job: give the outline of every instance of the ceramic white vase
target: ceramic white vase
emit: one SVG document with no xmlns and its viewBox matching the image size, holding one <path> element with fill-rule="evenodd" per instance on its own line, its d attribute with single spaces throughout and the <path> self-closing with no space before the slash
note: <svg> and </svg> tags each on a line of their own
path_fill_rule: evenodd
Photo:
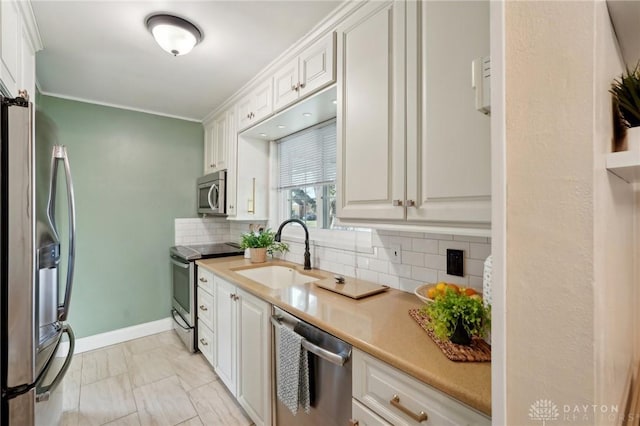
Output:
<svg viewBox="0 0 640 426">
<path fill-rule="evenodd" d="M 640 127 L 633 127 L 627 129 L 627 151 L 640 151 Z"/>
</svg>

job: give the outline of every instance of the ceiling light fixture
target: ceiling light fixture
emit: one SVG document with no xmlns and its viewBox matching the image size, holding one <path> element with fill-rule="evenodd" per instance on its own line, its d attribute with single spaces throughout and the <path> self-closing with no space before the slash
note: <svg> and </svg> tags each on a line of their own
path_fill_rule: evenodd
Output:
<svg viewBox="0 0 640 426">
<path fill-rule="evenodd" d="M 162 49 L 175 56 L 183 55 L 191 51 L 195 45 L 202 41 L 203 37 L 199 29 L 192 23 L 184 19 L 172 15 L 162 14 L 155 14 L 146 19 L 146 26 Z"/>
</svg>

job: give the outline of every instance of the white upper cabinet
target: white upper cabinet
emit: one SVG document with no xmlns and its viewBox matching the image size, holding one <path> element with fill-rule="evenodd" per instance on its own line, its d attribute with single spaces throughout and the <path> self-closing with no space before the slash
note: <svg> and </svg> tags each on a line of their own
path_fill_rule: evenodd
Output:
<svg viewBox="0 0 640 426">
<path fill-rule="evenodd" d="M 214 118 L 211 122 L 204 125 L 205 133 L 204 155 L 205 159 L 204 168 L 204 173 L 206 174 L 226 169 L 227 156 L 228 134 L 229 122 L 228 113 L 225 112 Z"/>
<path fill-rule="evenodd" d="M 359 9 L 338 27 L 337 61 L 340 72 L 338 79 L 337 148 L 338 217 L 342 219 L 403 219 L 406 213 L 402 205 L 405 192 L 405 40 L 404 36 L 405 2 L 401 1 L 370 2 Z"/>
<path fill-rule="evenodd" d="M 366 4 L 338 27 L 338 189 L 338 216 L 344 223 L 349 221 L 463 229 L 482 234 L 490 227 L 490 118 L 476 111 L 471 83 L 471 62 L 489 53 L 489 2 L 416 2 L 389 1 Z"/>
<path fill-rule="evenodd" d="M 236 213 L 236 201 L 237 159 L 237 139 L 238 137 L 236 119 L 236 109 L 233 107 L 227 111 L 227 165 L 227 178 L 226 182 L 227 188 L 227 195 L 226 199 L 227 207 L 227 214 L 233 217 Z"/>
<path fill-rule="evenodd" d="M 0 77 L 4 85 L 12 96 L 17 96 L 21 67 L 22 31 L 21 29 L 22 25 L 18 9 L 17 3 L 13 1 L 1 1 L 0 6 L 1 22 L 2 26 L 1 33 L 1 72 Z"/>
<path fill-rule="evenodd" d="M 410 111 L 407 118 L 407 199 L 415 202 L 407 208 L 407 220 L 437 223 L 455 222 L 473 225 L 489 224 L 491 219 L 490 117 L 476 111 L 470 73 L 472 59 L 489 55 L 489 1 L 441 2 L 426 1 L 412 4 L 419 10 L 406 16 L 422 16 L 422 28 L 417 28 L 416 17 L 413 24 L 416 29 L 408 32 L 408 52 L 417 52 L 418 81 L 409 74 L 407 87 Z M 416 46 L 422 46 L 418 52 Z"/>
<path fill-rule="evenodd" d="M 19 1 L 8 0 L 0 2 L 0 81 L 9 96 L 16 97 L 21 90 L 26 90 L 32 100 L 35 100 L 35 53 L 42 48 L 39 36 L 35 25 L 30 3 L 26 1 Z"/>
<path fill-rule="evenodd" d="M 334 82 L 335 78 L 335 33 L 330 33 L 306 49 L 298 56 L 277 70 L 274 75 L 274 110 L 278 110 L 290 104 L 299 98 L 304 97 Z"/>
<path fill-rule="evenodd" d="M 258 86 L 248 95 L 238 102 L 237 107 L 237 116 L 238 130 L 242 130 L 256 123 L 269 115 L 273 112 L 272 93 L 273 92 L 272 79 L 269 78 Z"/>
</svg>

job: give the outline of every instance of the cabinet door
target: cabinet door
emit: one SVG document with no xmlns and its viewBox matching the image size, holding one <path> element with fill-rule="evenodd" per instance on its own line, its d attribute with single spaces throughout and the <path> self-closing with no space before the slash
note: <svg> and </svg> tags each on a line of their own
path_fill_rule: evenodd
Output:
<svg viewBox="0 0 640 426">
<path fill-rule="evenodd" d="M 256 123 L 273 112 L 272 95 L 273 87 L 271 78 L 269 78 L 259 86 L 252 92 L 252 109 L 253 115 L 251 119 L 251 124 Z"/>
<path fill-rule="evenodd" d="M 218 171 L 226 168 L 226 155 L 227 133 L 227 114 L 223 113 L 218 118 L 214 119 L 213 126 L 213 144 L 212 148 L 213 156 L 212 162 L 213 166 L 213 171 Z"/>
<path fill-rule="evenodd" d="M 399 204 L 404 200 L 405 188 L 405 61 L 404 20 L 405 2 L 401 1 L 368 3 L 341 24 L 337 32 L 338 42 L 338 65 L 341 75 L 338 80 L 337 147 L 338 217 L 360 219 L 405 219 L 405 209 Z"/>
<path fill-rule="evenodd" d="M 352 402 L 352 422 L 351 424 L 359 426 L 390 426 L 391 424 L 387 422 L 379 416 L 365 406 L 359 403 L 357 400 L 353 399 Z"/>
<path fill-rule="evenodd" d="M 239 131 L 243 130 L 249 126 L 252 122 L 251 116 L 252 108 L 252 95 L 250 94 L 245 97 L 239 101 L 236 107 L 236 114 L 237 130 Z"/>
<path fill-rule="evenodd" d="M 281 68 L 274 74 L 273 85 L 274 98 L 273 103 L 274 110 L 277 110 L 295 101 L 299 95 L 299 76 L 298 57 L 291 61 Z"/>
<path fill-rule="evenodd" d="M 261 140 L 243 137 L 238 135 L 237 154 L 236 191 L 237 196 L 236 205 L 236 215 L 232 220 L 247 220 L 268 221 L 269 185 L 269 144 Z"/>
<path fill-rule="evenodd" d="M 335 45 L 336 35 L 335 32 L 326 36 L 320 40 L 302 53 L 299 58 L 299 76 L 300 87 L 299 92 L 300 96 L 305 96 L 335 81 Z"/>
<path fill-rule="evenodd" d="M 27 90 L 30 100 L 35 103 L 36 90 L 35 87 L 35 53 L 32 49 L 26 25 L 22 25 L 22 29 L 21 67 L 21 74 L 19 88 Z"/>
<path fill-rule="evenodd" d="M 490 117 L 475 110 L 474 92 L 470 87 L 470 62 L 475 58 L 489 54 L 489 1 L 467 2 L 424 2 L 410 3 L 421 10 L 407 16 L 421 16 L 422 27 L 407 35 L 409 56 L 417 54 L 415 67 L 419 72 L 411 75 L 407 84 L 409 94 L 418 94 L 419 107 L 410 107 L 406 128 L 422 130 L 407 139 L 407 198 L 415 201 L 415 207 L 407 207 L 407 219 L 412 220 L 443 222 L 489 223 L 491 218 Z"/>
<path fill-rule="evenodd" d="M 270 316 L 271 312 L 269 304 L 241 290 L 238 290 L 238 315 L 239 345 L 238 349 L 239 357 L 238 400 L 240 404 L 246 411 L 257 426 L 271 425 L 271 385 L 270 381 L 271 353 L 271 333 Z"/>
<path fill-rule="evenodd" d="M 237 164 L 237 140 L 238 136 L 236 119 L 237 115 L 237 108 L 230 108 L 227 113 L 227 131 L 228 135 L 227 144 L 227 178 L 226 176 L 227 192 L 226 200 L 227 206 L 227 216 L 236 216 L 236 186 Z"/>
<path fill-rule="evenodd" d="M 9 91 L 11 96 L 17 96 L 19 87 L 20 70 L 22 50 L 22 43 L 21 16 L 17 8 L 17 3 L 14 1 L 2 1 L 0 4 L 1 40 L 0 53 L 0 79 L 4 85 Z M 35 99 L 35 92 L 32 94 Z"/>
<path fill-rule="evenodd" d="M 215 169 L 215 153 L 214 142 L 215 136 L 214 121 L 208 123 L 204 123 L 204 174 L 212 173 Z"/>
<path fill-rule="evenodd" d="M 235 397 L 237 394 L 237 332 L 236 303 L 234 300 L 236 287 L 228 282 L 216 276 L 214 280 L 215 293 L 214 295 L 215 317 L 214 323 L 215 355 L 215 371 L 223 382 Z"/>
</svg>

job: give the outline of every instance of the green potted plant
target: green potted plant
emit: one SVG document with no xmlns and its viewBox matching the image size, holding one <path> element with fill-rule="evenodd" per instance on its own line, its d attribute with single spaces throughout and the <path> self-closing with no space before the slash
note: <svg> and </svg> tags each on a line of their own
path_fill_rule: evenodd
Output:
<svg viewBox="0 0 640 426">
<path fill-rule="evenodd" d="M 274 252 L 287 252 L 289 249 L 286 243 L 275 241 L 275 232 L 270 229 L 266 229 L 266 230 L 244 233 L 241 238 L 241 248 L 250 250 L 251 263 L 261 263 L 265 262 L 267 253 L 273 255 Z"/>
<path fill-rule="evenodd" d="M 620 143 L 622 146 L 613 150 L 640 149 L 640 61 L 633 70 L 626 69 L 626 73 L 622 74 L 619 79 L 615 79 L 609 92 L 613 95 L 614 113 L 618 117 L 614 117 L 614 142 Z M 623 143 L 627 140 L 627 146 Z"/>
<path fill-rule="evenodd" d="M 470 345 L 473 336 L 482 337 L 490 326 L 490 307 L 486 307 L 479 296 L 468 296 L 453 289 L 449 288 L 443 294 L 435 298 L 433 302 L 423 307 L 423 312 L 430 317 L 429 327 L 438 338 L 444 341 L 449 340 L 455 344 Z"/>
</svg>

